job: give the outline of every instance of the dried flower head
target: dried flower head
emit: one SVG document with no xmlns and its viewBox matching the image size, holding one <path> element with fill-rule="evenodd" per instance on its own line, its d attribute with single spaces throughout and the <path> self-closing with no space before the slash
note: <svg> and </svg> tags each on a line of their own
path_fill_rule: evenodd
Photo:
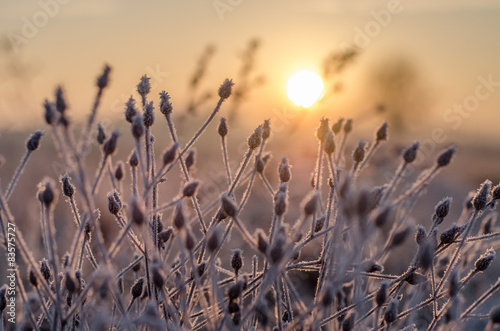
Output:
<svg viewBox="0 0 500 331">
<path fill-rule="evenodd" d="M 316 222 L 314 232 L 316 233 L 322 230 L 325 224 L 326 220 L 326 215 L 323 215 L 317 219 Z"/>
<path fill-rule="evenodd" d="M 335 146 L 334 135 L 332 131 L 330 129 L 327 133 L 325 138 L 323 142 L 323 146 L 324 152 L 328 154 L 328 155 L 332 155 L 333 154 L 335 150 Z"/>
<path fill-rule="evenodd" d="M 44 132 L 40 130 L 34 132 L 28 140 L 27 139 L 26 146 L 29 151 L 33 151 L 37 149 L 39 146 L 39 145 L 41 138 L 44 134 Z"/>
<path fill-rule="evenodd" d="M 450 206 L 452 202 L 452 198 L 451 197 L 447 197 L 443 199 L 436 205 L 435 209 L 435 213 L 437 217 L 442 219 L 446 217 L 448 215 L 450 208 Z"/>
<path fill-rule="evenodd" d="M 125 116 L 126 120 L 130 123 L 132 123 L 133 119 L 138 113 L 137 109 L 136 108 L 136 103 L 135 99 L 131 96 L 127 102 L 126 104 L 125 111 Z"/>
<path fill-rule="evenodd" d="M 175 142 L 171 147 L 166 150 L 163 156 L 163 165 L 164 167 L 171 163 L 176 159 L 177 155 L 177 151 L 179 147 L 179 143 L 177 142 Z"/>
<path fill-rule="evenodd" d="M 60 178 L 62 185 L 63 194 L 68 197 L 70 198 L 73 197 L 75 190 L 73 184 L 71 184 L 69 180 L 69 176 L 66 172 L 64 175 L 60 177 Z"/>
<path fill-rule="evenodd" d="M 44 258 L 40 263 L 40 271 L 42 275 L 46 281 L 50 281 L 49 280 L 51 276 L 51 272 L 49 267 L 48 264 L 47 260 Z"/>
<path fill-rule="evenodd" d="M 232 92 L 232 88 L 234 85 L 233 81 L 226 78 L 219 88 L 218 93 L 219 97 L 223 100 L 226 100 L 230 96 Z"/>
<path fill-rule="evenodd" d="M 385 121 L 377 131 L 375 137 L 376 141 L 378 142 L 382 141 L 386 141 L 388 137 L 388 123 L 386 122 Z"/>
<path fill-rule="evenodd" d="M 352 130 L 353 124 L 353 120 L 351 119 L 349 119 L 345 122 L 344 127 L 344 133 L 347 134 L 351 132 Z"/>
<path fill-rule="evenodd" d="M 378 211 L 378 212 L 375 216 L 374 222 L 375 226 L 380 228 L 384 226 L 390 219 L 392 215 L 393 207 L 394 206 L 388 205 Z"/>
<path fill-rule="evenodd" d="M 329 119 L 323 117 L 320 121 L 320 123 L 316 131 L 316 136 L 320 142 L 323 142 L 329 130 Z"/>
<path fill-rule="evenodd" d="M 488 268 L 495 257 L 496 255 L 496 251 L 495 253 L 494 249 L 490 248 L 476 260 L 475 265 L 475 269 L 478 271 L 484 271 Z"/>
<path fill-rule="evenodd" d="M 45 178 L 41 184 L 39 186 L 39 192 L 38 196 L 41 202 L 48 208 L 49 208 L 54 204 L 56 199 L 57 199 L 57 190 L 55 190 L 55 185 L 54 181 L 50 178 Z"/>
<path fill-rule="evenodd" d="M 286 156 L 283 156 L 283 157 L 279 166 L 278 172 L 280 179 L 281 183 L 285 183 L 290 181 L 291 177 L 291 173 L 290 170 L 291 166 L 289 165 L 288 160 Z"/>
<path fill-rule="evenodd" d="M 365 156 L 366 148 L 366 143 L 364 140 L 360 140 L 358 143 L 358 145 L 354 151 L 352 155 L 354 162 L 359 163 L 360 163 L 364 160 Z"/>
<path fill-rule="evenodd" d="M 491 181 L 487 180 L 481 185 L 472 202 L 474 207 L 477 211 L 481 210 L 485 208 L 487 204 L 491 186 L 492 185 Z"/>
<path fill-rule="evenodd" d="M 131 219 L 135 224 L 140 226 L 141 225 L 146 221 L 146 217 L 144 201 L 139 197 L 137 196 L 133 196 L 131 200 L 130 206 L 131 212 Z"/>
<path fill-rule="evenodd" d="M 185 165 L 188 171 L 189 171 L 194 164 L 195 163 L 195 159 L 196 153 L 195 149 L 191 149 L 185 159 Z"/>
<path fill-rule="evenodd" d="M 259 125 L 250 136 L 248 139 L 248 147 L 252 150 L 253 150 L 257 149 L 260 145 L 262 141 L 262 134 L 263 130 L 261 125 Z"/>
<path fill-rule="evenodd" d="M 287 196 L 285 192 L 279 191 L 275 194 L 274 201 L 274 206 L 275 214 L 278 216 L 285 214 L 287 206 Z"/>
<path fill-rule="evenodd" d="M 419 141 L 416 141 L 404 149 L 402 153 L 404 161 L 407 163 L 411 163 L 416 159 L 418 150 L 420 145 Z"/>
<path fill-rule="evenodd" d="M 171 103 L 169 94 L 167 92 L 163 91 L 161 92 L 160 93 L 160 112 L 166 116 L 172 113 L 173 109 L 172 103 Z"/>
<path fill-rule="evenodd" d="M 67 108 L 67 105 L 62 88 L 61 86 L 58 86 L 55 93 L 56 101 L 56 109 L 59 113 L 63 114 Z"/>
<path fill-rule="evenodd" d="M 170 227 L 165 230 L 158 233 L 158 246 L 161 248 L 163 248 L 165 244 L 166 243 L 167 243 L 172 236 L 173 232 L 173 228 L 171 227 Z"/>
<path fill-rule="evenodd" d="M 122 161 L 119 161 L 117 164 L 114 175 L 116 180 L 121 181 L 123 179 L 124 175 L 124 165 Z"/>
<path fill-rule="evenodd" d="M 258 248 L 261 253 L 266 254 L 267 249 L 269 244 L 268 243 L 267 239 L 263 230 L 259 228 L 259 229 L 256 230 L 255 237 L 257 237 L 257 244 Z"/>
<path fill-rule="evenodd" d="M 143 291 L 144 279 L 144 277 L 140 277 L 142 278 L 137 279 L 133 286 L 131 288 L 131 294 L 133 298 L 137 298 L 141 296 Z"/>
<path fill-rule="evenodd" d="M 427 234 L 425 228 L 421 225 L 417 225 L 417 229 L 415 239 L 417 244 L 420 246 L 425 243 L 427 236 Z"/>
<path fill-rule="evenodd" d="M 104 129 L 100 121 L 97 125 L 98 128 L 97 139 L 98 144 L 101 145 L 105 142 L 106 138 L 106 134 Z"/>
<path fill-rule="evenodd" d="M 186 197 L 191 197 L 195 195 L 199 186 L 200 182 L 196 180 L 192 181 L 187 183 L 186 184 L 183 189 L 183 196 Z"/>
<path fill-rule="evenodd" d="M 116 215 L 120 212 L 121 206 L 121 204 L 115 198 L 115 192 L 111 192 L 107 194 L 108 204 L 108 208 L 110 212 L 112 215 Z"/>
<path fill-rule="evenodd" d="M 221 137 L 225 137 L 228 133 L 228 127 L 226 118 L 222 117 L 221 116 L 220 122 L 218 128 L 218 133 Z"/>
<path fill-rule="evenodd" d="M 29 278 L 28 276 L 30 284 L 36 288 L 38 285 L 38 280 L 34 272 L 30 268 L 29 273 Z"/>
<path fill-rule="evenodd" d="M 77 284 L 70 272 L 66 272 L 65 275 L 65 284 L 66 290 L 70 293 L 75 293 L 77 290 Z"/>
<path fill-rule="evenodd" d="M 177 202 L 176 209 L 174 214 L 173 225 L 174 225 L 176 229 L 180 230 L 180 229 L 184 228 L 185 224 L 185 219 L 183 211 L 183 205 L 180 201 L 178 204 Z"/>
<path fill-rule="evenodd" d="M 103 72 L 98 78 L 97 81 L 97 85 L 99 89 L 103 89 L 108 86 L 109 80 L 109 75 L 111 71 L 111 67 L 109 65 L 105 65 Z"/>
<path fill-rule="evenodd" d="M 131 130 L 133 137 L 138 140 L 144 135 L 145 129 L 143 121 L 143 116 L 139 114 L 136 114 L 133 119 L 132 121 Z"/>
<path fill-rule="evenodd" d="M 236 216 L 238 210 L 232 199 L 229 197 L 227 193 L 226 192 L 223 196 L 222 194 L 222 208 L 225 213 L 230 217 L 232 217 Z"/>
<path fill-rule="evenodd" d="M 285 239 L 284 235 L 278 234 L 275 239 L 273 244 L 270 250 L 269 255 L 271 262 L 275 264 L 278 264 L 281 260 L 285 254 Z"/>
<path fill-rule="evenodd" d="M 143 76 L 142 76 L 140 81 L 137 86 L 137 91 L 141 97 L 145 98 L 146 95 L 150 92 L 151 88 L 150 82 L 150 78 L 145 75 Z"/>
<path fill-rule="evenodd" d="M 233 254 L 231 260 L 231 266 L 235 271 L 236 275 L 243 266 L 242 251 L 241 249 L 235 249 L 231 251 Z"/>
<path fill-rule="evenodd" d="M 438 167 L 442 167 L 446 166 L 450 163 L 453 156 L 457 150 L 455 146 L 452 145 L 442 152 L 441 153 L 438 157 L 437 160 L 437 165 Z"/>
<path fill-rule="evenodd" d="M 47 124 L 49 125 L 53 125 L 55 121 L 56 117 L 56 114 L 55 105 L 47 100 L 45 100 L 43 105 L 44 107 L 45 112 L 44 113 L 44 118 Z"/>
<path fill-rule="evenodd" d="M 398 309 L 397 311 L 399 301 L 395 298 L 391 300 L 387 306 L 384 313 L 384 320 L 389 324 L 393 323 L 396 319 L 398 311 Z"/>
<path fill-rule="evenodd" d="M 185 246 L 187 250 L 191 251 L 194 249 L 195 245 L 195 239 L 193 235 L 189 229 L 186 232 L 185 242 Z"/>
<path fill-rule="evenodd" d="M 313 215 L 316 211 L 318 202 L 318 198 L 319 198 L 317 193 L 315 193 L 311 195 L 310 196 L 305 202 L 303 206 L 303 209 L 306 216 L 308 216 Z"/>
<path fill-rule="evenodd" d="M 220 244 L 220 232 L 219 227 L 216 227 L 210 234 L 208 237 L 206 244 L 208 252 L 210 253 L 214 253 L 218 248 Z"/>
<path fill-rule="evenodd" d="M 147 128 L 151 127 L 154 123 L 154 119 L 155 119 L 153 102 L 152 101 L 148 103 L 147 102 L 144 108 L 144 113 L 143 118 L 144 126 Z"/>
<path fill-rule="evenodd" d="M 496 185 L 492 190 L 492 199 L 495 200 L 499 200 L 500 198 L 500 184 Z"/>
<path fill-rule="evenodd" d="M 461 232 L 463 228 L 458 226 L 454 223 L 450 228 L 446 230 L 441 233 L 440 238 L 441 244 L 451 244 L 458 236 Z"/>
<path fill-rule="evenodd" d="M 341 131 L 344 120 L 344 118 L 340 118 L 332 125 L 331 130 L 332 130 L 334 134 L 338 134 Z"/>
<path fill-rule="evenodd" d="M 270 121 L 269 119 L 266 119 L 263 124 L 262 127 L 263 128 L 262 137 L 263 140 L 267 140 L 270 136 L 271 132 Z"/>
<path fill-rule="evenodd" d="M 387 299 L 387 289 L 389 288 L 389 284 L 387 281 L 383 281 L 385 282 L 382 282 L 376 295 L 376 302 L 378 307 L 380 307 L 384 304 Z"/>
<path fill-rule="evenodd" d="M 156 264 L 153 264 L 151 272 L 152 274 L 152 281 L 155 286 L 160 289 L 164 286 L 165 280 L 165 276 L 160 264 L 158 263 L 154 263 Z"/>
<path fill-rule="evenodd" d="M 117 145 L 117 141 L 120 136 L 121 135 L 119 131 L 115 130 L 116 131 L 113 131 L 111 136 L 106 142 L 103 146 L 103 151 L 106 156 L 108 156 L 114 154 L 116 150 Z"/>
<path fill-rule="evenodd" d="M 135 150 L 133 150 L 129 158 L 129 162 L 128 162 L 131 167 L 137 167 L 138 165 L 138 158 Z"/>
</svg>

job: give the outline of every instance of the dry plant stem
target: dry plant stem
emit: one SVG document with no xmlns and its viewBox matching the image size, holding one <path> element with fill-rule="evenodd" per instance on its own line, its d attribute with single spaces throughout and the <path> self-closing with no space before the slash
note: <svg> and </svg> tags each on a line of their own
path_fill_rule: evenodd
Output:
<svg viewBox="0 0 500 331">
<path fill-rule="evenodd" d="M 103 155 L 103 158 L 100 166 L 97 171 L 92 187 L 91 192 L 92 195 L 95 195 L 103 172 L 106 167 L 107 162 L 108 158 L 108 155 Z"/>
<path fill-rule="evenodd" d="M 499 277 L 495 284 L 491 286 L 489 290 L 487 291 L 479 298 L 472 304 L 468 307 L 460 317 L 463 320 L 469 317 L 470 313 L 472 312 L 480 305 L 490 297 L 498 290 L 500 289 L 500 277 Z"/>
<path fill-rule="evenodd" d="M 107 163 L 107 167 L 108 173 L 110 177 L 110 183 L 111 183 L 114 190 L 117 190 L 120 194 L 121 192 L 121 188 L 120 190 L 116 184 L 115 179 L 112 168 L 113 168 L 112 164 L 112 160 L 110 157 L 109 160 Z"/>
<path fill-rule="evenodd" d="M 450 261 L 448 267 L 436 288 L 434 293 L 434 297 L 439 292 L 452 271 L 455 267 L 455 265 L 458 260 L 460 256 L 460 252 L 464 246 L 475 221 L 478 217 L 480 213 L 477 209 L 471 215 L 469 220 L 467 222 L 466 228 L 464 232 L 463 236 Z"/>
<path fill-rule="evenodd" d="M 122 230 L 110 247 L 108 254 L 109 259 L 113 258 L 117 251 L 120 247 L 123 241 L 128 234 L 132 226 L 133 222 L 130 220 Z"/>
<path fill-rule="evenodd" d="M 97 110 L 99 106 L 103 90 L 102 88 L 99 88 L 94 101 L 85 129 L 82 133 L 82 141 L 81 145 L 79 149 L 79 154 L 82 158 L 85 154 L 89 143 L 93 124 L 94 124 L 97 113 Z"/>
<path fill-rule="evenodd" d="M 28 162 L 29 158 L 30 157 L 32 152 L 31 150 L 27 150 L 26 154 L 24 155 L 9 184 L 6 191 L 5 196 L 5 200 L 8 201 L 16 185 L 19 178 Z"/>
<path fill-rule="evenodd" d="M 263 173 L 259 173 L 262 180 L 265 186 L 271 195 L 272 196 L 276 195 L 271 185 L 266 177 Z"/>
<path fill-rule="evenodd" d="M 175 165 L 191 147 L 202 134 L 208 126 L 220 109 L 221 106 L 224 100 L 223 98 L 220 98 L 216 106 L 210 115 L 207 119 L 194 135 L 191 139 L 186 145 L 179 153 L 175 161 L 170 165 L 166 171 L 167 172 L 169 172 Z"/>
<path fill-rule="evenodd" d="M 40 331 L 40 330 L 36 322 L 36 319 L 33 313 L 29 307 L 28 298 L 25 291 L 23 283 L 21 280 L 22 279 L 18 269 L 17 267 L 15 271 L 16 277 L 19 281 L 15 282 L 19 290 L 24 309 L 28 310 L 28 317 L 33 327 L 36 331 Z"/>
<path fill-rule="evenodd" d="M 191 199 L 195 208 L 203 233 L 206 234 L 207 230 L 199 204 L 195 194 Z M 178 143 L 178 140 L 173 123 L 169 114 L 166 116 L 170 134 L 173 141 Z M 184 177 L 185 181 L 189 182 L 190 178 L 185 162 L 184 158 L 179 156 L 179 160 Z M 215 116 L 215 113 L 212 114 Z M 201 134 L 202 130 L 200 133 Z"/>
<path fill-rule="evenodd" d="M 254 181 L 256 173 L 257 173 L 256 165 L 254 164 L 253 170 L 249 173 L 251 173 L 249 182 L 245 191 L 241 199 L 237 212 L 238 213 L 243 209 L 247 202 L 250 196 Z M 263 140 L 260 146 L 259 151 L 257 155 L 256 160 L 260 159 L 263 150 L 265 145 L 266 140 Z"/>
<path fill-rule="evenodd" d="M 42 321 L 43 323 L 43 318 L 46 317 L 48 322 L 52 329 L 53 323 L 53 321 L 48 311 L 47 305 L 44 298 L 42 293 L 38 286 L 35 287 L 39 299 L 43 314 L 41 316 L 37 324 L 40 323 L 40 325 L 37 325 L 40 327 Z"/>
<path fill-rule="evenodd" d="M 393 202 L 393 205 L 398 205 L 405 200 L 411 196 L 414 195 L 418 194 L 424 188 L 428 185 L 432 178 L 436 176 L 440 168 L 440 167 L 437 165 L 427 171 L 427 174 L 423 174 L 421 179 L 418 179 L 410 189 L 404 193 Z"/>
<path fill-rule="evenodd" d="M 146 168 L 145 170 L 146 165 L 144 162 L 144 158 L 140 141 L 138 139 L 134 138 L 136 153 L 139 163 L 140 171 L 142 175 L 144 189 L 148 188 L 148 182 Z"/>
<path fill-rule="evenodd" d="M 384 192 L 380 200 L 379 205 L 383 205 L 387 198 L 389 198 L 392 192 L 397 186 L 406 168 L 408 163 L 407 164 L 404 160 L 398 168 L 393 178 Z"/>
<path fill-rule="evenodd" d="M 137 184 L 137 168 L 131 166 L 132 185 L 132 187 L 133 195 L 136 196 L 138 195 Z"/>
<path fill-rule="evenodd" d="M 221 136 L 221 143 L 223 155 L 223 160 L 225 168 L 228 181 L 228 186 L 230 186 L 232 181 L 231 177 L 231 173 L 230 171 L 228 157 L 227 148 L 227 144 L 225 136 Z"/>
<path fill-rule="evenodd" d="M 359 166 L 357 170 L 357 173 L 359 173 L 366 165 L 369 161 L 373 155 L 375 151 L 379 146 L 380 145 L 380 141 L 379 140 L 375 140 L 375 141 L 370 147 L 368 151 L 366 156 Z"/>
<path fill-rule="evenodd" d="M 48 241 L 48 250 L 49 264 L 50 264 L 54 274 L 55 282 L 56 301 L 55 304 L 56 312 L 56 316 L 54 319 L 55 325 L 58 325 L 58 322 L 62 323 L 62 300 L 60 290 L 60 283 L 57 279 L 59 272 L 59 259 L 57 253 L 57 248 L 55 240 L 55 230 L 53 222 L 52 213 L 49 208 L 45 208 L 45 225 L 46 237 Z"/>
</svg>

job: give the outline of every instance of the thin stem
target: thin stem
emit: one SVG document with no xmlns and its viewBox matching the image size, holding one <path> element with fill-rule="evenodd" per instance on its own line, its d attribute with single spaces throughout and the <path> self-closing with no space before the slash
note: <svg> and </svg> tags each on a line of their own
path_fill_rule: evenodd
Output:
<svg viewBox="0 0 500 331">
<path fill-rule="evenodd" d="M 6 201 L 8 201 L 16 185 L 18 180 L 24 169 L 27 163 L 32 151 L 28 149 L 26 153 L 23 157 L 20 164 L 16 170 L 14 175 L 12 179 L 7 188 L 7 190 L 5 196 Z"/>
</svg>

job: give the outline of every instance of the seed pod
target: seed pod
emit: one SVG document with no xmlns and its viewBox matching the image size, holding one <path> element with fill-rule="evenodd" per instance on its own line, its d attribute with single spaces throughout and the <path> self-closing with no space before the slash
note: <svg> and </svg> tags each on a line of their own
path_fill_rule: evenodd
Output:
<svg viewBox="0 0 500 331">
<path fill-rule="evenodd" d="M 204 261 L 200 263 L 197 267 L 197 271 L 198 277 L 202 277 L 206 269 L 206 262 Z"/>
<path fill-rule="evenodd" d="M 250 136 L 247 141 L 249 149 L 253 150 L 257 149 L 260 145 L 262 141 L 262 130 L 263 132 L 262 126 L 258 126 Z"/>
<path fill-rule="evenodd" d="M 159 247 L 163 248 L 165 243 L 169 242 L 168 241 L 171 237 L 173 233 L 173 229 L 174 228 L 170 227 L 165 230 L 158 233 L 158 243 Z"/>
<path fill-rule="evenodd" d="M 314 194 L 310 196 L 310 197 L 305 203 L 303 209 L 306 216 L 308 216 L 312 215 L 316 212 L 318 201 L 318 195 L 316 194 Z"/>
<path fill-rule="evenodd" d="M 450 208 L 450 206 L 452 202 L 452 198 L 448 197 L 447 197 L 443 199 L 436 205 L 435 210 L 435 212 L 436 216 L 442 219 L 443 219 L 448 215 Z"/>
<path fill-rule="evenodd" d="M 333 154 L 335 150 L 335 146 L 334 135 L 332 131 L 328 131 L 324 140 L 323 145 L 324 152 L 329 155 L 331 155 Z"/>
<path fill-rule="evenodd" d="M 242 284 L 243 285 L 242 281 L 239 281 L 234 284 L 228 289 L 228 297 L 230 301 L 233 301 L 237 299 L 240 295 L 242 292 L 243 288 Z"/>
<path fill-rule="evenodd" d="M 191 232 L 191 231 L 188 230 L 186 233 L 185 244 L 187 250 L 191 251 L 194 249 L 195 245 L 195 240 Z"/>
<path fill-rule="evenodd" d="M 358 145 L 354 151 L 352 155 L 353 159 L 353 161 L 357 163 L 361 163 L 364 159 L 365 157 L 365 153 L 366 143 L 364 140 L 360 140 L 358 143 Z"/>
<path fill-rule="evenodd" d="M 427 277 L 423 275 L 416 272 L 414 272 L 407 276 L 405 280 L 410 284 L 413 285 L 417 285 L 426 281 L 427 281 Z"/>
<path fill-rule="evenodd" d="M 119 212 L 121 208 L 120 204 L 117 202 L 113 193 L 114 192 L 110 192 L 107 196 L 108 200 L 108 208 L 109 210 L 112 215 L 117 215 Z"/>
<path fill-rule="evenodd" d="M 437 166 L 439 167 L 443 167 L 449 164 L 450 163 L 453 156 L 457 150 L 455 146 L 452 145 L 442 152 L 441 153 L 438 157 L 437 160 Z"/>
<path fill-rule="evenodd" d="M 349 119 L 345 122 L 344 127 L 344 133 L 347 134 L 351 132 L 352 131 L 353 121 L 352 119 Z"/>
<path fill-rule="evenodd" d="M 417 228 L 416 236 L 415 237 L 416 243 L 420 246 L 425 243 L 427 236 L 425 229 L 422 225 L 418 225 Z"/>
<path fill-rule="evenodd" d="M 500 305 L 497 305 L 491 309 L 489 314 L 490 320 L 492 324 L 500 324 Z"/>
<path fill-rule="evenodd" d="M 43 105 L 44 107 L 45 112 L 44 115 L 45 120 L 48 125 L 53 125 L 55 121 L 56 113 L 54 107 L 55 107 L 53 103 L 52 103 L 47 100 L 45 100 Z"/>
<path fill-rule="evenodd" d="M 278 173 L 279 173 L 280 180 L 282 183 L 286 183 L 290 181 L 291 177 L 290 166 L 286 157 L 287 156 L 284 156 L 281 161 L 280 166 L 279 164 L 279 169 Z"/>
<path fill-rule="evenodd" d="M 67 104 L 65 100 L 63 91 L 61 86 L 58 86 L 56 90 L 55 96 L 56 98 L 56 109 L 59 113 L 63 114 L 67 108 Z"/>
<path fill-rule="evenodd" d="M 387 282 L 382 282 L 378 291 L 377 290 L 376 299 L 376 303 L 378 307 L 381 307 L 385 302 L 387 298 L 387 290 L 389 286 L 389 283 Z"/>
<path fill-rule="evenodd" d="M 263 159 L 257 156 L 256 159 L 255 164 L 255 168 L 257 172 L 262 174 L 264 171 L 265 167 L 265 163 Z"/>
<path fill-rule="evenodd" d="M 3 285 L 0 289 L 0 314 L 3 313 L 3 312 L 7 306 L 7 299 L 6 295 L 7 291 L 7 285 Z"/>
<path fill-rule="evenodd" d="M 131 288 L 131 294 L 133 298 L 137 298 L 141 296 L 143 291 L 144 278 L 142 277 L 138 279 L 137 279 L 133 286 Z"/>
<path fill-rule="evenodd" d="M 123 166 L 124 168 L 123 162 L 119 161 L 117 165 L 115 170 L 115 174 L 114 175 L 117 180 L 120 181 L 123 179 L 124 175 L 124 171 Z"/>
<path fill-rule="evenodd" d="M 492 223 L 494 220 L 498 215 L 496 214 L 491 214 L 489 215 L 488 215 L 486 220 L 484 221 L 482 229 L 482 233 L 484 234 L 488 234 L 492 233 Z"/>
<path fill-rule="evenodd" d="M 132 167 L 137 167 L 138 165 L 138 160 L 135 150 L 131 153 L 131 154 L 129 158 L 129 165 Z"/>
<path fill-rule="evenodd" d="M 195 180 L 196 181 L 192 181 L 186 184 L 183 189 L 183 196 L 186 197 L 191 197 L 195 195 L 197 191 L 198 185 L 199 187 L 200 182 Z"/>
<path fill-rule="evenodd" d="M 49 178 L 45 178 L 43 182 L 40 186 L 39 197 L 40 198 L 42 203 L 48 208 L 54 203 L 57 198 L 57 191 L 55 191 L 54 186 L 55 186 L 53 180 Z"/>
<path fill-rule="evenodd" d="M 342 322 L 342 331 L 350 331 L 354 329 L 355 319 L 355 315 L 356 314 L 352 313 Z"/>
<path fill-rule="evenodd" d="M 160 112 L 166 116 L 173 112 L 173 108 L 172 103 L 171 103 L 169 94 L 167 92 L 163 91 L 161 92 L 160 93 Z"/>
<path fill-rule="evenodd" d="M 231 266 L 235 271 L 236 275 L 241 268 L 242 268 L 243 264 L 243 260 L 241 255 L 242 251 L 243 250 L 237 249 L 232 250 L 233 254 L 231 260 Z"/>
<path fill-rule="evenodd" d="M 278 191 L 275 196 L 274 200 L 274 208 L 276 216 L 280 216 L 284 214 L 286 212 L 287 204 L 286 197 L 286 193 L 279 191 Z"/>
<path fill-rule="evenodd" d="M 39 131 L 34 132 L 27 141 L 26 144 L 26 146 L 29 151 L 33 151 L 37 149 L 39 146 L 41 138 L 44 134 L 44 132 L 39 130 Z"/>
<path fill-rule="evenodd" d="M 496 255 L 495 251 L 491 248 L 490 248 L 476 260 L 475 265 L 475 269 L 478 271 L 485 271 L 489 266 L 495 257 Z"/>
<path fill-rule="evenodd" d="M 323 307 L 328 308 L 333 303 L 334 299 L 333 290 L 331 287 L 332 286 L 327 286 L 327 287 L 321 301 Z"/>
<path fill-rule="evenodd" d="M 76 283 L 69 272 L 66 272 L 65 277 L 65 286 L 69 293 L 73 294 L 74 293 L 78 290 L 77 289 Z"/>
<path fill-rule="evenodd" d="M 385 121 L 377 131 L 375 137 L 376 141 L 378 142 L 382 141 L 386 141 L 388 136 L 388 123 L 386 122 Z"/>
<path fill-rule="evenodd" d="M 144 98 L 150 91 L 151 87 L 150 82 L 150 78 L 145 75 L 143 76 L 142 76 L 140 81 L 137 86 L 137 92 Z"/>
<path fill-rule="evenodd" d="M 138 112 L 135 105 L 136 101 L 134 100 L 132 96 L 131 96 L 127 102 L 126 104 L 125 111 L 125 116 L 126 120 L 130 123 L 132 123 L 133 119 L 138 113 Z"/>
<path fill-rule="evenodd" d="M 257 229 L 256 232 L 257 242 L 258 248 L 261 253 L 266 254 L 267 249 L 269 244 L 262 229 Z"/>
<path fill-rule="evenodd" d="M 111 69 L 111 67 L 107 65 L 105 65 L 102 75 L 98 77 L 97 81 L 96 85 L 97 83 L 98 88 L 102 90 L 103 89 L 108 85 L 109 81 L 109 76 Z"/>
<path fill-rule="evenodd" d="M 234 314 L 235 313 L 240 312 L 240 308 L 238 304 L 237 303 L 233 301 L 228 304 L 228 311 L 230 314 Z"/>
<path fill-rule="evenodd" d="M 473 205 L 476 211 L 477 211 L 481 210 L 485 208 L 488 200 L 489 193 L 491 186 L 491 181 L 487 180 L 481 185 L 481 186 L 478 191 L 473 200 Z"/>
<path fill-rule="evenodd" d="M 155 286 L 160 289 L 162 288 L 165 282 L 165 278 L 162 270 L 159 265 L 154 265 L 152 269 L 152 281 Z"/>
<path fill-rule="evenodd" d="M 144 202 L 141 198 L 137 197 L 133 197 L 131 203 L 131 218 L 134 223 L 139 226 L 140 226 L 144 223 L 146 219 Z"/>
<path fill-rule="evenodd" d="M 237 208 L 235 204 L 233 202 L 228 196 L 227 193 L 222 196 L 222 206 L 223 210 L 229 217 L 233 217 L 236 216 L 237 212 Z"/>
<path fill-rule="evenodd" d="M 164 167 L 171 163 L 176 159 L 176 155 L 179 145 L 178 141 L 177 143 L 176 141 L 170 148 L 166 150 L 163 156 L 163 165 Z"/>
<path fill-rule="evenodd" d="M 397 316 L 398 300 L 394 298 L 394 299 L 391 300 L 387 306 L 384 313 L 384 320 L 389 324 L 393 323 L 396 319 Z"/>
<path fill-rule="evenodd" d="M 340 118 L 332 125 L 331 130 L 332 130 L 334 134 L 338 134 L 342 128 L 343 122 L 344 122 L 344 118 Z"/>
<path fill-rule="evenodd" d="M 267 140 L 270 136 L 271 132 L 270 121 L 269 119 L 266 119 L 262 127 L 263 128 L 262 137 L 263 140 Z"/>
<path fill-rule="evenodd" d="M 218 128 L 218 133 L 221 137 L 225 137 L 228 133 L 228 127 L 226 118 L 222 117 L 221 116 L 220 122 Z"/>
<path fill-rule="evenodd" d="M 108 156 L 114 154 L 116 150 L 118 137 L 120 136 L 120 132 L 116 130 L 112 132 L 112 135 L 106 142 L 103 146 L 103 151 L 105 156 Z"/>
<path fill-rule="evenodd" d="M 133 119 L 132 122 L 131 128 L 132 136 L 137 140 L 139 140 L 144 134 L 145 130 L 143 118 L 140 114 L 136 114 Z"/>
<path fill-rule="evenodd" d="M 153 102 L 152 101 L 148 103 L 145 106 L 143 118 L 144 126 L 147 128 L 151 127 L 154 123 L 154 119 L 155 119 Z"/>
<path fill-rule="evenodd" d="M 319 127 L 317 128 L 316 135 L 317 137 L 320 142 L 323 142 L 329 130 L 329 119 L 323 117 L 320 121 Z"/>
<path fill-rule="evenodd" d="M 415 160 L 417 156 L 417 152 L 419 148 L 420 144 L 417 140 L 413 144 L 404 149 L 402 154 L 403 156 L 404 161 L 409 164 L 410 163 L 411 163 Z"/>
<path fill-rule="evenodd" d="M 38 285 L 38 280 L 34 272 L 30 268 L 29 273 L 29 280 L 32 285 L 36 288 Z"/>
<path fill-rule="evenodd" d="M 185 218 L 183 212 L 182 203 L 180 202 L 176 205 L 176 209 L 174 215 L 173 224 L 177 230 L 184 228 L 185 224 Z"/>
<path fill-rule="evenodd" d="M 106 138 L 106 134 L 104 129 L 101 123 L 99 122 L 97 126 L 98 126 L 98 130 L 97 139 L 98 144 L 101 145 L 105 142 Z"/>
<path fill-rule="evenodd" d="M 458 227 L 455 223 L 450 228 L 442 232 L 440 236 L 440 240 L 441 244 L 451 244 L 457 237 L 460 233 L 462 229 L 462 227 Z"/>
<path fill-rule="evenodd" d="M 63 193 L 64 195 L 70 198 L 73 197 L 74 193 L 74 186 L 70 183 L 69 178 L 69 176 L 66 172 L 60 179 L 62 183 L 62 187 Z"/>
<path fill-rule="evenodd" d="M 375 218 L 374 222 L 376 227 L 380 228 L 384 226 L 390 218 L 393 210 L 392 206 L 388 205 L 379 211 L 375 217 Z"/>
<path fill-rule="evenodd" d="M 411 229 L 412 228 L 408 226 L 408 227 L 395 233 L 392 239 L 390 246 L 392 248 L 396 247 L 400 245 L 405 241 L 409 234 Z"/>
<path fill-rule="evenodd" d="M 316 220 L 315 229 L 314 228 L 315 233 L 316 233 L 322 230 L 326 221 L 326 217 L 327 216 L 323 215 Z"/>
<path fill-rule="evenodd" d="M 193 150 L 190 150 L 185 160 L 185 164 L 188 171 L 189 171 L 192 166 L 194 165 L 195 161 L 195 150 L 191 149 Z"/>
<path fill-rule="evenodd" d="M 219 234 L 218 228 L 217 228 L 213 230 L 207 240 L 207 242 L 206 244 L 208 252 L 211 253 L 215 252 L 219 246 L 220 242 L 220 237 L 219 239 L 220 232 Z"/>
<path fill-rule="evenodd" d="M 232 88 L 234 85 L 233 81 L 226 78 L 219 88 L 218 93 L 219 97 L 223 100 L 226 100 L 230 96 L 232 92 Z"/>
</svg>

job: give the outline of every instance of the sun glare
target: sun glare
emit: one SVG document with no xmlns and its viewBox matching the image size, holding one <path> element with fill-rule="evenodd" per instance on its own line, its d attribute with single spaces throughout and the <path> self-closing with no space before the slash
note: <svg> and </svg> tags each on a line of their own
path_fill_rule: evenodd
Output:
<svg viewBox="0 0 500 331">
<path fill-rule="evenodd" d="M 324 87 L 323 82 L 321 78 L 317 73 L 307 70 L 303 70 L 296 73 L 290 77 L 287 83 L 287 95 L 290 100 L 296 105 L 300 107 L 309 108 L 319 99 L 322 94 Z"/>
</svg>

